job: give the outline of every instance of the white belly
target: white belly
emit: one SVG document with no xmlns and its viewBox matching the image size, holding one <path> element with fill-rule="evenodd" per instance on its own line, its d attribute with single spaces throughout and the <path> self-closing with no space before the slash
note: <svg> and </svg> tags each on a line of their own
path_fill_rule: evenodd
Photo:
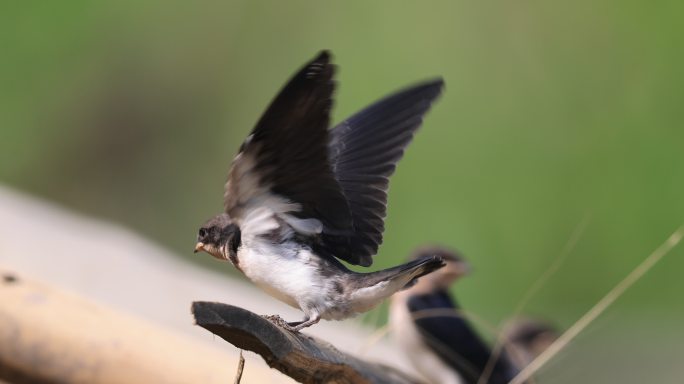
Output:
<svg viewBox="0 0 684 384">
<path fill-rule="evenodd" d="M 339 291 L 339 279 L 332 278 L 330 272 L 322 270 L 321 260 L 307 249 L 303 249 L 295 243 L 280 243 L 275 245 L 262 238 L 254 238 L 244 242 L 238 250 L 238 266 L 247 277 L 259 287 L 273 297 L 303 311 L 307 317 L 318 317 L 328 320 L 341 320 L 369 310 L 405 284 L 405 282 L 391 284 L 384 282 L 363 289 Z"/>
<path fill-rule="evenodd" d="M 307 250 L 285 249 L 280 245 L 277 254 L 276 248 L 264 241 L 250 244 L 244 244 L 238 251 L 239 267 L 247 277 L 259 287 L 272 296 L 296 308 L 302 309 L 303 304 L 311 300 L 314 293 L 321 292 L 323 283 L 313 267 L 307 262 L 311 255 Z"/>
</svg>

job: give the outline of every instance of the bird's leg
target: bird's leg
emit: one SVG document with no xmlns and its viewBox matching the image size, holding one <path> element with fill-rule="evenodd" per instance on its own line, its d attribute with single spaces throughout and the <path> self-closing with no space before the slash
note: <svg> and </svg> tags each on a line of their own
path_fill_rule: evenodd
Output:
<svg viewBox="0 0 684 384">
<path fill-rule="evenodd" d="M 302 321 L 288 323 L 278 315 L 263 315 L 264 318 L 270 321 L 274 324 L 287 330 L 293 332 L 298 332 L 302 329 L 310 326 L 317 323 L 320 319 L 320 315 L 316 314 L 316 315 L 310 317 L 308 316 Z"/>
<path fill-rule="evenodd" d="M 291 322 L 287 322 L 287 326 L 291 328 L 295 327 L 309 320 L 307 316 L 305 319 L 301 321 Z"/>
<path fill-rule="evenodd" d="M 303 320 L 305 321 L 289 323 L 287 328 L 291 331 L 294 332 L 298 332 L 302 329 L 310 326 L 319 322 L 320 318 L 320 315 L 316 314 L 310 317 L 308 316 Z"/>
</svg>

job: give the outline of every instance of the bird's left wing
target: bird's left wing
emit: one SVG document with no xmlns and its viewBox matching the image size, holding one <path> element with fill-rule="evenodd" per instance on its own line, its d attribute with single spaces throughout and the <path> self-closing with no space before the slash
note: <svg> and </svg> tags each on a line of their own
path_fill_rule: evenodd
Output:
<svg viewBox="0 0 684 384">
<path fill-rule="evenodd" d="M 302 69 L 289 81 L 272 102 L 242 146 L 231 167 L 224 195 L 225 210 L 240 226 L 253 224 L 260 228 L 241 228 L 261 233 L 273 229 L 273 214 L 286 221 L 298 232 L 310 235 L 319 233 L 325 228 L 330 231 L 345 230 L 351 227 L 351 216 L 347 202 L 331 170 L 327 154 L 329 115 L 332 104 L 334 66 L 330 61 L 330 53 L 324 51 Z"/>
</svg>

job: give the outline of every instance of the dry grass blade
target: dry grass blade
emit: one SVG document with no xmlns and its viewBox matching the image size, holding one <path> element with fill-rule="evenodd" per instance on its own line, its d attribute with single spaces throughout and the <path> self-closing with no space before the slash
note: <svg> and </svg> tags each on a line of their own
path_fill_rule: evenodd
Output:
<svg viewBox="0 0 684 384">
<path fill-rule="evenodd" d="M 509 318 L 513 319 L 517 318 L 531 299 L 546 283 L 551 276 L 556 273 L 575 247 L 591 219 L 591 214 L 587 212 L 583 218 L 574 230 L 563 248 L 553 262 L 547 269 L 534 283 L 528 290 L 518 304 Z M 497 335 L 490 359 L 489 359 L 477 384 L 484 384 L 488 382 L 494 368 L 495 363 L 505 347 L 503 337 L 504 332 L 510 325 L 506 323 L 501 328 Z"/>
<path fill-rule="evenodd" d="M 435 308 L 433 309 L 426 309 L 413 312 L 411 317 L 415 320 L 434 317 L 459 317 L 478 323 L 489 332 L 494 335 L 497 333 L 497 328 L 492 324 L 488 322 L 481 317 L 476 315 L 472 312 L 461 309 L 449 308 Z"/>
<path fill-rule="evenodd" d="M 684 235 L 684 225 L 675 231 L 666 241 L 653 252 L 626 277 L 610 291 L 593 307 L 525 368 L 509 383 L 512 384 L 521 384 L 529 378 L 551 359 L 602 313 L 630 287 L 636 282 L 670 251 L 678 244 Z"/>
<path fill-rule="evenodd" d="M 416 320 L 433 317 L 461 317 L 479 324 L 489 333 L 493 335 L 497 335 L 497 330 L 495 326 L 474 313 L 460 309 L 448 308 L 437 308 L 435 309 L 428 309 L 417 311 L 412 314 L 412 318 Z M 392 331 L 390 325 L 386 324 L 378 329 L 366 338 L 365 342 L 359 349 L 359 354 L 363 355 L 367 353 L 369 349 L 382 339 L 386 335 Z"/>
<path fill-rule="evenodd" d="M 245 360 L 243 356 L 243 351 L 241 348 L 239 357 L 239 361 L 235 378 L 234 383 L 235 384 L 240 384 L 244 368 L 245 362 Z"/>
<path fill-rule="evenodd" d="M 385 324 L 377 329 L 371 334 L 365 338 L 364 342 L 358 350 L 358 354 L 363 356 L 367 354 L 370 349 L 381 340 L 382 340 L 384 336 L 391 332 L 391 328 L 389 324 Z"/>
<path fill-rule="evenodd" d="M 591 214 L 587 213 L 582 220 L 577 226 L 573 232 L 559 255 L 549 267 L 534 283 L 519 302 L 514 311 L 512 317 L 518 316 L 526 306 L 531 299 L 546 283 L 551 276 L 558 271 L 558 270 L 572 252 L 585 230 L 591 219 Z"/>
</svg>

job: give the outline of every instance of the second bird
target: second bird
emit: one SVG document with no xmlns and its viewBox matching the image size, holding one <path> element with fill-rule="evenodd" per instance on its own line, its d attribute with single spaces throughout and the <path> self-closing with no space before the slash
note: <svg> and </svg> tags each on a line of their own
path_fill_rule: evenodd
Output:
<svg viewBox="0 0 684 384">
<path fill-rule="evenodd" d="M 440 268 L 445 264 L 439 256 L 429 256 L 389 269 L 368 273 L 357 273 L 346 268 L 340 260 L 356 265 L 370 266 L 382 240 L 389 178 L 421 123 L 424 115 L 443 89 L 443 81 L 438 79 L 407 88 L 372 105 L 330 129 L 329 125 L 334 87 L 334 68 L 328 52 L 324 51 L 297 73 L 274 99 L 241 147 L 230 169 L 224 197 L 224 212 L 211 219 L 200 228 L 195 251 L 204 251 L 221 260 L 228 260 L 249 279 L 272 296 L 304 312 L 303 321 L 287 323 L 278 317 L 273 318 L 287 329 L 298 331 L 323 319 L 340 320 L 369 310 L 394 293 L 414 283 L 417 278 Z"/>
<path fill-rule="evenodd" d="M 450 294 L 449 289 L 452 284 L 468 273 L 469 269 L 468 265 L 458 253 L 446 248 L 430 246 L 416 250 L 411 258 L 420 259 L 428 255 L 440 255 L 446 262 L 446 267 L 435 273 L 427 276 L 409 289 L 393 297 L 390 313 L 390 323 L 397 342 L 407 355 L 415 367 L 430 383 L 439 384 L 504 384 L 509 382 L 517 372 L 506 356 L 500 355 L 491 368 L 491 372 L 484 374 L 492 355 L 489 347 L 466 318 L 454 297 Z M 489 379 L 481 378 L 485 374 Z"/>
</svg>

